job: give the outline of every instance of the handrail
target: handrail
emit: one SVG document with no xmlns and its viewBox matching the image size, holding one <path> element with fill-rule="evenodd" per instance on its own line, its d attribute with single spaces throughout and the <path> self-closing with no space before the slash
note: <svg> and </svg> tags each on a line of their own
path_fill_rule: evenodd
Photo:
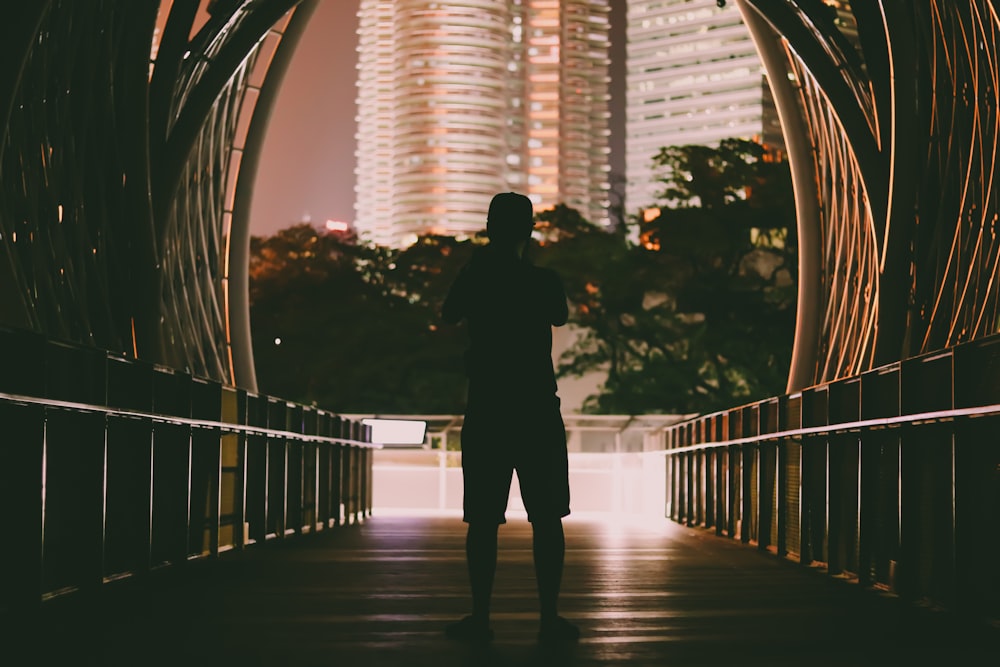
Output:
<svg viewBox="0 0 1000 667">
<path fill-rule="evenodd" d="M 284 438 L 312 442 L 322 442 L 332 444 L 345 444 L 374 449 L 382 448 L 380 444 L 347 438 L 315 435 L 228 422 L 191 418 L 77 402 L 55 400 L 0 392 L 0 401 L 22 404 L 39 405 L 46 407 L 92 413 L 101 413 L 112 416 L 148 420 L 155 422 L 189 426 L 231 432 Z"/>
<path fill-rule="evenodd" d="M 0 410 L 6 436 L 0 449 L 0 506 L 18 508 L 7 527 L 19 546 L 0 555 L 0 610 L 31 609 L 57 598 L 95 593 L 106 585 L 159 571 L 270 541 L 360 522 L 371 515 L 374 449 L 370 427 L 329 411 L 136 362 L 90 372 L 85 359 L 77 365 L 56 357 L 41 379 L 26 367 L 0 377 L 7 384 L 0 393 Z M 87 353 L 97 365 L 105 363 L 100 352 L 52 346 L 51 350 Z"/>
<path fill-rule="evenodd" d="M 873 418 L 818 426 L 804 427 L 722 440 L 707 441 L 697 444 L 670 448 L 663 451 L 668 454 L 691 452 L 713 447 L 748 444 L 774 440 L 790 439 L 798 436 L 815 435 L 828 435 L 884 427 L 907 425 L 917 425 L 929 422 L 938 422 L 965 417 L 1000 416 L 1000 403 L 991 405 L 968 408 L 957 408 L 879 418 Z M 697 422 L 697 420 L 689 420 L 663 428 L 664 432 L 668 430 Z"/>
<path fill-rule="evenodd" d="M 666 516 L 675 522 L 703 528 L 811 566 L 822 566 L 831 575 L 849 578 L 917 602 L 989 618 L 995 623 L 1000 605 L 1000 585 L 984 573 L 1000 542 L 995 529 L 998 512 L 996 501 L 1000 456 L 996 435 L 1000 407 L 1000 334 L 912 357 L 791 393 L 691 418 L 663 430 L 666 477 Z"/>
</svg>

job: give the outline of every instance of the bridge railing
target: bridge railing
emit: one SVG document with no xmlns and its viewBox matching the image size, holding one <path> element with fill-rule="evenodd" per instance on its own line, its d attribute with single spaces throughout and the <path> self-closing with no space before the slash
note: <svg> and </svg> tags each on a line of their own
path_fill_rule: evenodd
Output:
<svg viewBox="0 0 1000 667">
<path fill-rule="evenodd" d="M 994 564 L 1000 549 L 1000 335 L 877 368 L 863 374 L 686 421 L 666 429 L 667 516 L 680 523 L 698 526 L 795 560 L 920 603 L 1000 619 L 1000 570 Z"/>
<path fill-rule="evenodd" d="M 363 519 L 371 512 L 372 448 L 370 427 L 346 417 L 90 348 L 60 343 L 30 333 L 0 328 L 0 506 L 6 515 L 0 553 L 0 608 L 27 608 L 59 596 L 97 590 L 109 582 L 295 534 L 308 533 Z"/>
</svg>

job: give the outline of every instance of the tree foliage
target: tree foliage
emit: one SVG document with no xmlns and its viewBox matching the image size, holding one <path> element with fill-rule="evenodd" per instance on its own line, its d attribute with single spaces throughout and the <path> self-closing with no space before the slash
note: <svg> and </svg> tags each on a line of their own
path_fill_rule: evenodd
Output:
<svg viewBox="0 0 1000 667">
<path fill-rule="evenodd" d="M 717 148 L 689 146 L 663 148 L 654 160 L 666 171 L 660 216 L 641 226 L 637 245 L 608 236 L 602 249 L 591 249 L 587 262 L 590 271 L 585 294 L 576 293 L 576 322 L 586 333 L 563 357 L 561 373 L 578 375 L 598 369 L 607 370 L 607 380 L 600 393 L 590 398 L 587 409 L 609 413 L 707 412 L 782 393 L 787 379 L 795 317 L 796 255 L 792 190 L 786 163 L 770 159 L 763 146 L 750 141 L 726 140 Z"/>
<path fill-rule="evenodd" d="M 557 364 L 561 376 L 601 371 L 607 379 L 585 406 L 587 411 L 625 414 L 708 412 L 784 392 L 795 316 L 796 249 L 791 185 L 786 163 L 774 160 L 758 143 L 728 139 L 717 148 L 686 146 L 663 148 L 654 160 L 665 172 L 661 214 L 650 222 L 622 221 L 608 229 L 594 225 L 565 204 L 539 213 L 530 256 L 537 264 L 553 268 L 562 276 L 571 306 L 571 324 L 579 335 Z M 342 412 L 397 414 L 459 413 L 464 409 L 465 385 L 462 356 L 466 343 L 464 328 L 442 325 L 438 311 L 450 284 L 478 241 L 426 235 L 402 251 L 362 244 L 353 238 L 321 233 L 307 225 L 297 225 L 268 238 L 251 240 L 251 314 L 258 383 L 264 392 Z"/>
<path fill-rule="evenodd" d="M 446 237 L 426 237 L 405 252 L 364 245 L 337 236 L 319 233 L 308 225 L 298 225 L 265 239 L 253 238 L 251 249 L 251 316 L 258 385 L 266 393 L 347 413 L 456 413 L 464 406 L 460 332 L 438 326 L 435 299 L 456 271 L 469 244 Z"/>
</svg>

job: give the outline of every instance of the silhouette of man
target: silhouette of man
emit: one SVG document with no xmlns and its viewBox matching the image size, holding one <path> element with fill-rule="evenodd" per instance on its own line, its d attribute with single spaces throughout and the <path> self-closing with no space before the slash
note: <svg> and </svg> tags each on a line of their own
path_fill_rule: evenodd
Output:
<svg viewBox="0 0 1000 667">
<path fill-rule="evenodd" d="M 540 606 L 539 639 L 577 639 L 580 630 L 556 613 L 566 546 L 561 518 L 570 514 L 566 438 L 551 355 L 552 327 L 565 324 L 569 313 L 565 293 L 557 273 L 531 265 L 524 256 L 534 222 L 532 204 L 526 196 L 507 191 L 494 196 L 489 207 L 486 230 L 490 243 L 476 250 L 451 287 L 442 308 L 442 318 L 449 323 L 467 322 L 470 345 L 466 352 L 468 395 L 462 435 L 462 458 L 464 489 L 464 520 L 468 525 L 466 552 L 472 599 L 472 614 L 445 628 L 451 638 L 484 641 L 491 639 L 490 608 L 496 564 L 499 525 L 504 522 L 513 471 L 517 471 L 522 498 L 533 532 L 533 555 Z"/>
</svg>

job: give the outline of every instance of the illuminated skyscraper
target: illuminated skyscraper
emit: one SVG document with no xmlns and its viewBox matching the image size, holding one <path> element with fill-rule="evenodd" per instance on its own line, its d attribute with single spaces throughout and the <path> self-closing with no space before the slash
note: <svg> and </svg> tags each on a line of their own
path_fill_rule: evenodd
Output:
<svg viewBox="0 0 1000 667">
<path fill-rule="evenodd" d="M 655 192 L 663 187 L 657 182 L 652 160 L 661 147 L 675 145 L 716 145 L 723 139 L 733 137 L 780 143 L 780 130 L 763 72 L 763 68 L 749 33 L 734 3 L 720 9 L 715 0 L 637 0 L 628 3 L 627 19 L 626 170 L 628 207 L 633 210 L 656 204 Z"/>
<path fill-rule="evenodd" d="M 405 246 L 423 232 L 468 236 L 484 229 L 487 203 L 495 192 L 513 190 L 528 194 L 539 211 L 564 202 L 595 223 L 607 223 L 609 154 L 609 12 L 607 0 L 454 0 L 446 3 L 427 0 L 361 0 L 359 11 L 356 226 L 362 236 L 383 245 Z"/>
</svg>

